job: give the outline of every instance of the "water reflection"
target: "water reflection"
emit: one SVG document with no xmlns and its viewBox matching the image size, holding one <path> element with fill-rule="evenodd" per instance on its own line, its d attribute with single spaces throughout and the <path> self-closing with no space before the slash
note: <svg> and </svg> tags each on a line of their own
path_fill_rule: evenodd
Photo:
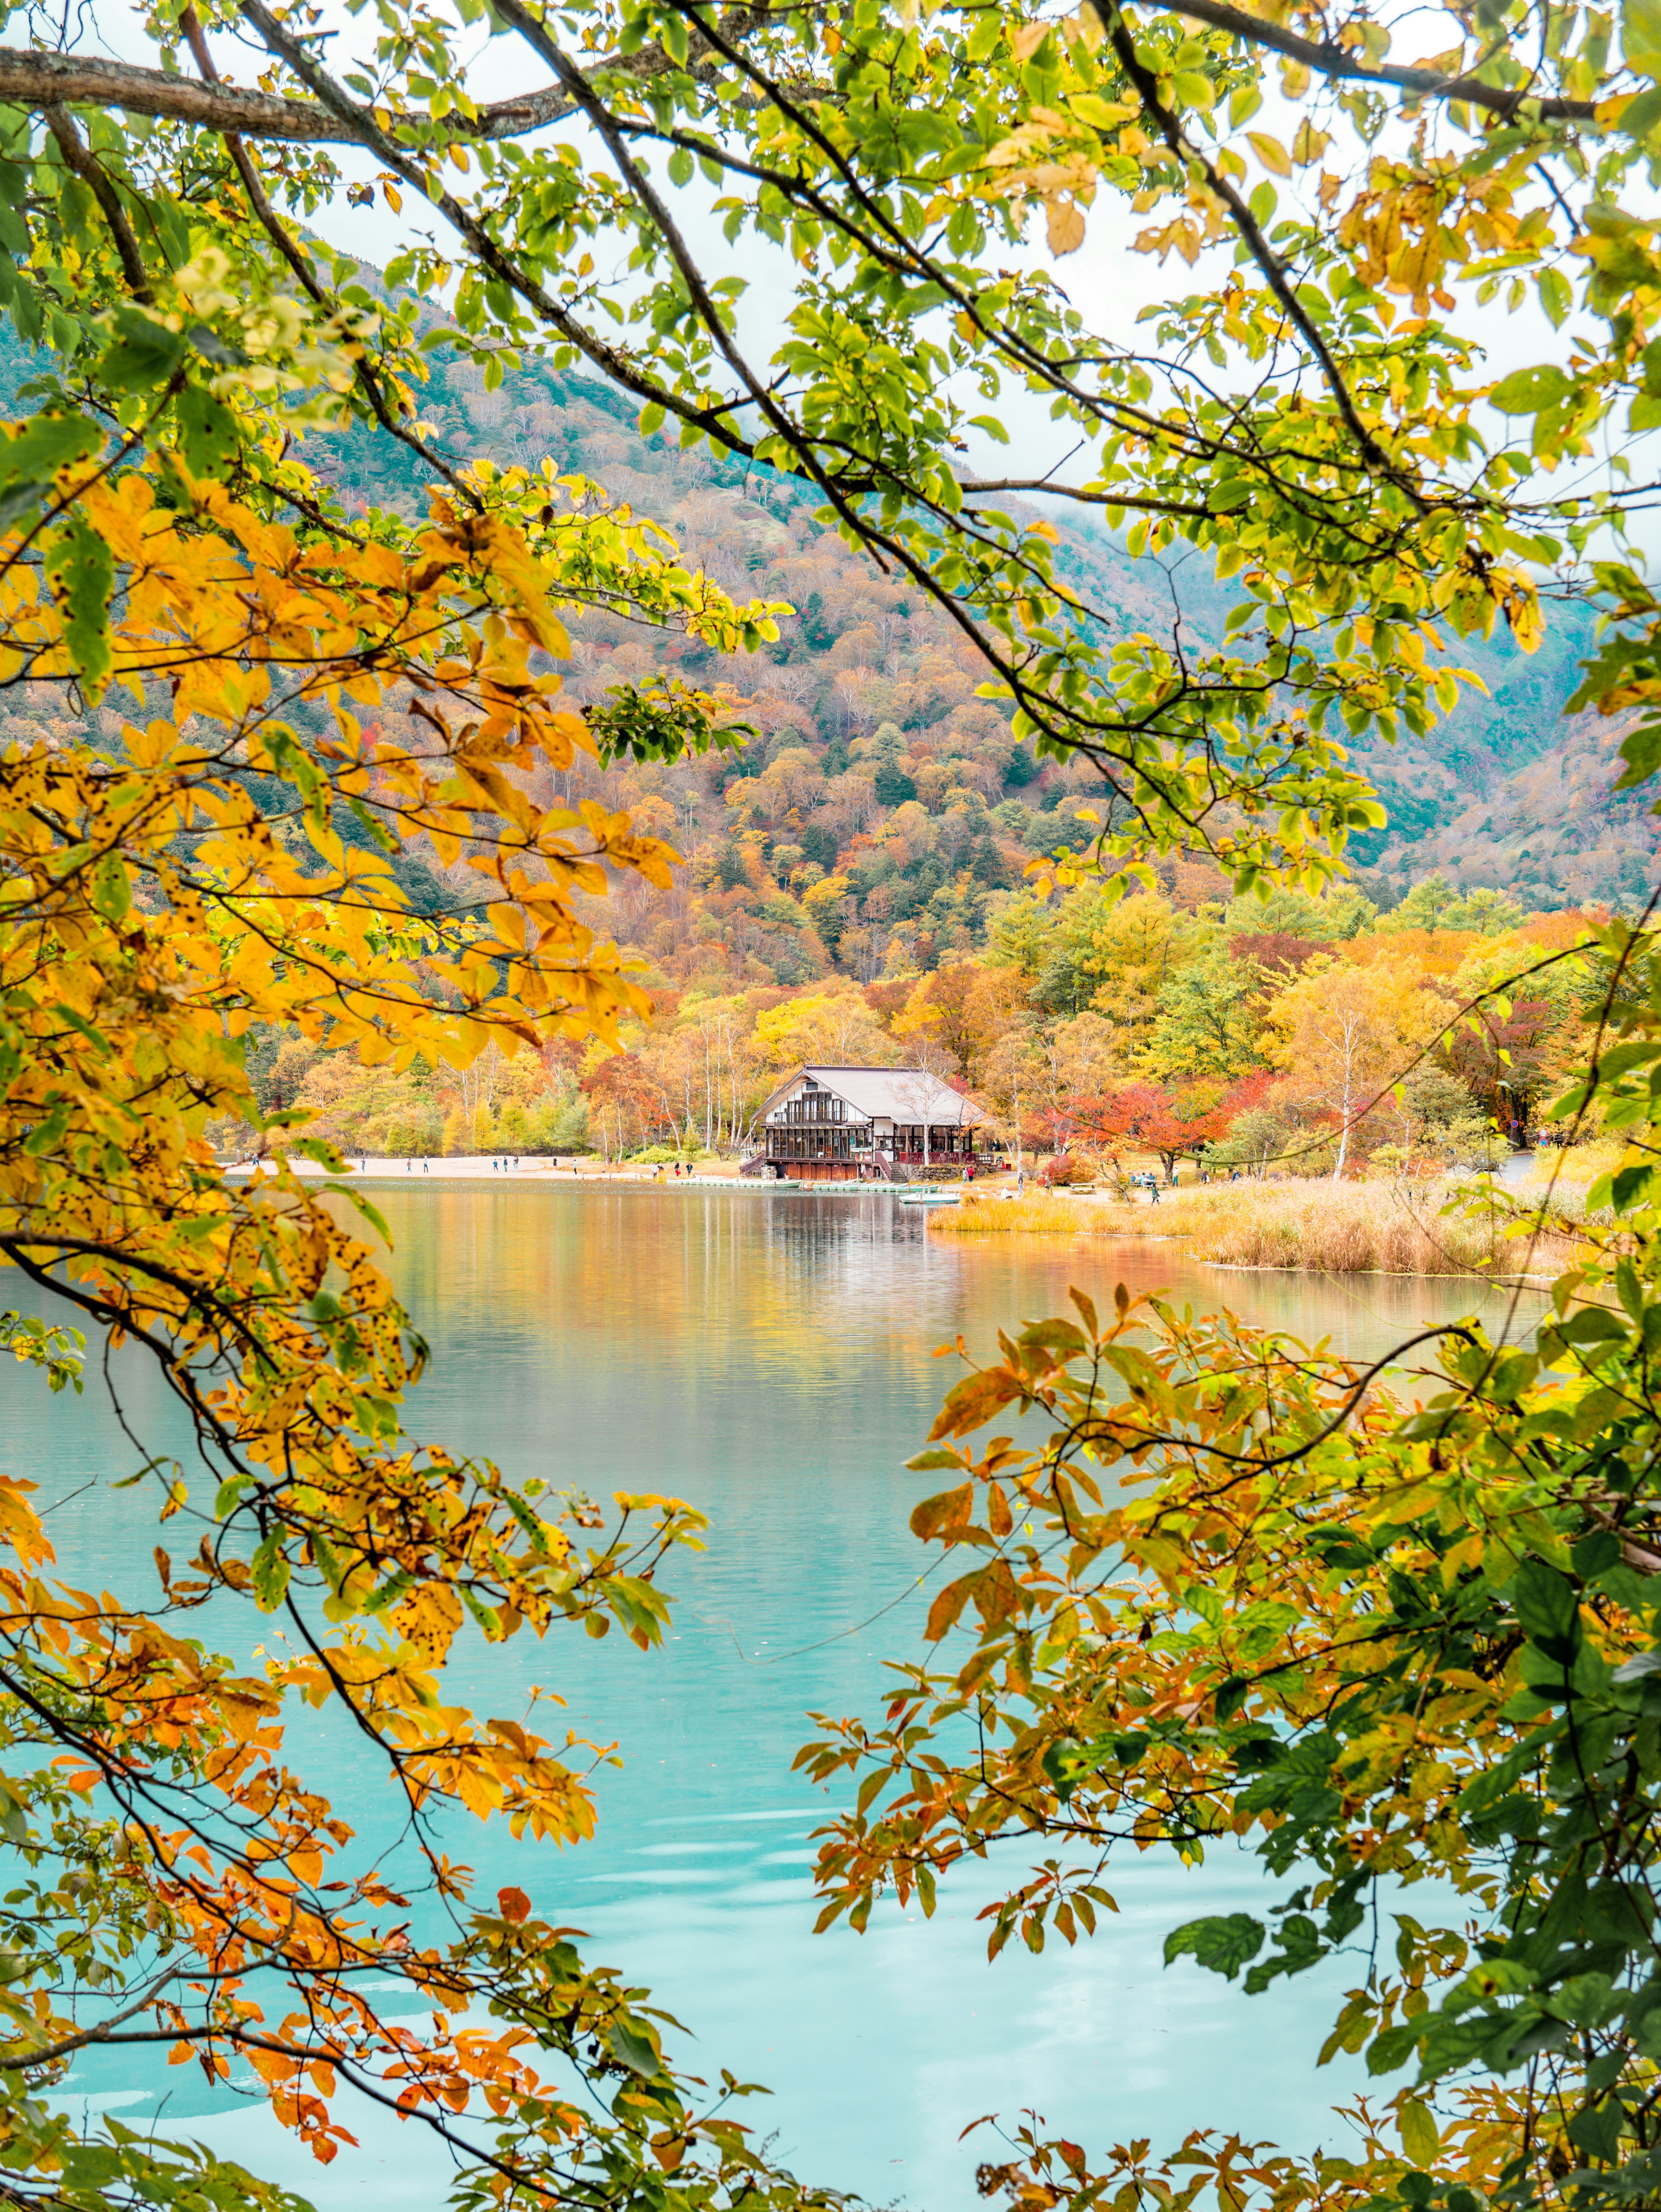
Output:
<svg viewBox="0 0 1661 2212">
<path fill-rule="evenodd" d="M 809 1710 L 873 1710 L 882 1694 L 882 1659 L 916 1650 L 926 1560 L 904 1525 L 924 1479 L 904 1471 L 952 1374 L 930 1355 L 962 1334 L 971 1353 L 989 1353 L 998 1326 L 1062 1310 L 1074 1281 L 1106 1306 L 1119 1279 L 1372 1358 L 1427 1322 L 1477 1310 L 1495 1326 L 1507 1301 L 1477 1284 L 1237 1274 L 1201 1267 L 1160 1244 L 940 1239 L 890 1198 L 560 1186 L 412 1189 L 393 1182 L 374 1189 L 394 1232 L 399 1284 L 435 1352 L 414 1411 L 420 1432 L 493 1455 L 518 1480 L 679 1492 L 710 1515 L 710 1548 L 672 1571 L 678 1615 L 661 1655 L 568 1635 L 463 1662 L 467 1689 L 492 1711 L 518 1714 L 534 1680 L 563 1692 L 578 1732 L 624 1748 L 624 1768 L 602 1775 L 596 1842 L 563 1855 L 458 1822 L 449 1846 L 477 1868 L 482 1893 L 516 1881 L 549 1916 L 589 1929 L 592 1952 L 627 1969 L 697 2032 L 700 2071 L 724 2063 L 778 2092 L 760 2120 L 806 2176 L 941 2212 L 970 2203 L 976 2149 L 956 2138 L 977 2113 L 1037 2105 L 1069 2134 L 1095 2143 L 1213 2120 L 1308 2145 L 1324 2134 L 1342 2079 L 1311 2072 L 1340 1970 L 1249 2002 L 1188 1966 L 1162 1972 L 1159 1944 L 1171 1923 L 1256 1891 L 1251 1868 L 1228 1857 L 1189 1877 L 1155 1856 L 1114 1870 L 1120 1913 L 1092 1947 L 986 1961 L 974 1914 L 994 1875 L 958 1885 L 931 1925 L 890 1911 L 864 1936 L 811 1936 L 810 1831 L 822 1807 L 788 1771 Z M 179 2125 L 261 2163 L 328 2207 L 441 2204 L 443 2179 L 423 2138 L 367 2114 L 356 2120 L 365 2147 L 321 2170 L 199 2081 L 108 2053 L 83 2064 L 70 2093 Z M 6 1459 L 65 1500 L 50 1524 L 69 1572 L 114 1589 L 149 1577 L 153 1507 L 100 1486 L 136 1462 L 94 1394 L 69 1407 L 15 1373 L 4 1378 Z M 326 1729 L 305 1757 L 369 1833 L 389 1817 L 389 1793 L 356 1745 Z M 150 1449 L 186 1442 L 159 1384 L 129 1360 L 130 1417 Z"/>
</svg>

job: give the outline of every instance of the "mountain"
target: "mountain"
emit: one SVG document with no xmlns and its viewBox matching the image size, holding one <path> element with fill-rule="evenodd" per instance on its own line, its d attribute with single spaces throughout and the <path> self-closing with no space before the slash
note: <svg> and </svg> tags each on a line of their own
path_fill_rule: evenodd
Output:
<svg viewBox="0 0 1661 2212">
<path fill-rule="evenodd" d="M 1381 907 L 1393 907 L 1412 884 L 1436 872 L 1460 888 L 1495 885 L 1536 910 L 1602 902 L 1617 908 L 1640 905 L 1657 878 L 1659 842 L 1652 799 L 1613 793 L 1623 724 L 1590 714 L 1567 716 L 1562 710 L 1592 642 L 1593 617 L 1582 607 L 1551 609 L 1546 641 L 1534 656 L 1524 656 L 1506 640 L 1459 649 L 1456 656 L 1483 678 L 1488 695 L 1468 689 L 1457 712 L 1428 738 L 1363 749 L 1357 757 L 1390 811 L 1387 829 L 1356 842 L 1353 855 L 1363 884 Z"/>
</svg>

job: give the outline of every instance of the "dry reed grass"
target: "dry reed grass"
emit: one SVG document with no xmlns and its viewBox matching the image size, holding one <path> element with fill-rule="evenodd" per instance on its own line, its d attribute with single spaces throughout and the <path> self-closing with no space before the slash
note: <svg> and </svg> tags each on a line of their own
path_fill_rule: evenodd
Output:
<svg viewBox="0 0 1661 2212">
<path fill-rule="evenodd" d="M 1530 1243 L 1508 1240 L 1484 1222 L 1439 1212 L 1451 1191 L 1448 1184 L 1339 1184 L 1320 1182 L 1230 1184 L 1175 1194 L 1153 1207 L 1044 1194 L 1014 1200 L 971 1199 L 933 1218 L 933 1232 L 962 1237 L 1031 1232 L 1181 1240 L 1195 1259 L 1237 1267 L 1440 1276 L 1549 1277 L 1570 1263 L 1574 1249 L 1570 1239 L 1550 1236 Z"/>
<path fill-rule="evenodd" d="M 1528 1182 L 1531 1189 L 1540 1190 L 1550 1184 L 1559 1194 L 1567 1189 L 1582 1192 L 1603 1175 L 1613 1173 L 1628 1157 L 1628 1146 L 1618 1140 L 1602 1137 L 1576 1146 L 1557 1149 L 1542 1149 L 1536 1156 Z"/>
</svg>

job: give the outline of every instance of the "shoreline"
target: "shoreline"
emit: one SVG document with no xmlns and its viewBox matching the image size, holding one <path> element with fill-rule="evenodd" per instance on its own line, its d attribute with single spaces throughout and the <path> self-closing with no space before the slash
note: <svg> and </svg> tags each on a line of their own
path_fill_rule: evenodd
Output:
<svg viewBox="0 0 1661 2212">
<path fill-rule="evenodd" d="M 380 1189 L 386 1186 L 507 1188 L 514 1185 L 557 1188 L 719 1192 L 773 1195 L 901 1196 L 921 1187 L 894 1183 L 801 1182 L 739 1176 L 735 1168 L 660 1179 L 654 1166 L 557 1166 L 552 1160 L 522 1161 L 519 1168 L 493 1168 L 488 1157 L 416 1159 L 354 1156 L 344 1175 L 334 1176 L 309 1160 L 292 1161 L 291 1170 L 307 1181 Z M 1492 1288 L 1547 1293 L 1554 1279 L 1550 1274 L 1451 1268 L 1334 1267 L 1314 1264 L 1214 1259 L 1190 1250 L 1186 1255 L 1196 1264 L 1219 1272 L 1349 1279 L 1476 1282 Z M 1114 1200 L 1078 1196 L 1066 1201 L 1074 1218 L 1064 1224 L 1016 1228 L 1016 1236 L 1065 1245 L 1087 1238 L 1102 1243 L 1192 1246 L 1192 1227 L 1141 1231 L 1129 1225 L 1099 1226 L 1099 1216 L 1115 1208 Z M 956 1187 L 958 1198 L 1014 1196 L 989 1183 Z M 228 1176 L 246 1177 L 256 1164 L 240 1161 L 225 1166 Z M 965 1245 L 983 1246 L 983 1236 L 958 1231 Z M 934 1225 L 936 1209 L 919 1207 L 922 1220 Z"/>
<path fill-rule="evenodd" d="M 357 1184 L 391 1182 L 399 1185 L 481 1184 L 494 1188 L 527 1184 L 562 1188 L 648 1188 L 659 1190 L 694 1189 L 849 1196 L 901 1194 L 921 1187 L 906 1184 L 867 1182 L 806 1182 L 741 1176 L 735 1169 L 711 1169 L 678 1176 L 659 1174 L 656 1166 L 574 1167 L 546 1159 L 522 1157 L 518 1166 L 493 1167 L 489 1157 L 405 1158 L 352 1155 L 343 1174 L 334 1175 L 309 1159 L 291 1159 L 289 1170 L 307 1181 Z M 246 1177 L 258 1167 L 275 1164 L 243 1160 L 222 1164 L 227 1176 Z"/>
</svg>

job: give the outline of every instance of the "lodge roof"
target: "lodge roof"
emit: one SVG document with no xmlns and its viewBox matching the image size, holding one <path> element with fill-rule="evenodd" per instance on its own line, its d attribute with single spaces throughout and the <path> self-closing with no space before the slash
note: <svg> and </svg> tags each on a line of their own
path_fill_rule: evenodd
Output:
<svg viewBox="0 0 1661 2212">
<path fill-rule="evenodd" d="M 776 1107 L 800 1087 L 812 1084 L 843 1097 L 860 1121 L 891 1120 L 900 1124 L 970 1127 L 986 1120 L 984 1109 L 937 1076 L 922 1069 L 813 1065 L 799 1067 L 769 1098 L 763 1110 L 763 1120 L 770 1119 Z"/>
</svg>

